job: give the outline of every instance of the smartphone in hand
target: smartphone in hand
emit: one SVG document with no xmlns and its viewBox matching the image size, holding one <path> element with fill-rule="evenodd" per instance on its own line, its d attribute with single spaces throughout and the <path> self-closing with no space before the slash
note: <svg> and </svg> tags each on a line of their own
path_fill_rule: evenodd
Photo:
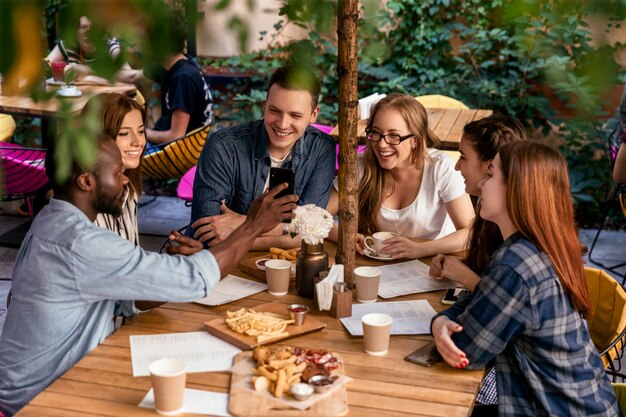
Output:
<svg viewBox="0 0 626 417">
<path fill-rule="evenodd" d="M 271 167 L 269 175 L 269 190 L 276 186 L 282 183 L 288 183 L 288 187 L 276 195 L 275 198 L 279 198 L 287 195 L 294 194 L 294 190 L 295 176 L 294 171 L 290 169 L 279 168 Z M 292 219 L 288 219 L 283 221 L 285 223 L 290 223 Z"/>
<path fill-rule="evenodd" d="M 410 354 L 405 357 L 405 360 L 425 366 L 431 366 L 442 359 L 442 358 L 438 351 L 434 342 L 429 343 Z"/>
</svg>

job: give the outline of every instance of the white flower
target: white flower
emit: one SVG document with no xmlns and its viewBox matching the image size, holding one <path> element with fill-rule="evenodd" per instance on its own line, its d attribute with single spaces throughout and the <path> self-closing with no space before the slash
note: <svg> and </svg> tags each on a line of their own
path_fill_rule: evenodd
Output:
<svg viewBox="0 0 626 417">
<path fill-rule="evenodd" d="M 295 211 L 295 218 L 285 229 L 293 235 L 299 234 L 306 244 L 315 244 L 322 243 L 329 233 L 334 223 L 332 215 L 324 209 L 313 204 L 306 205 L 297 207 Z"/>
</svg>

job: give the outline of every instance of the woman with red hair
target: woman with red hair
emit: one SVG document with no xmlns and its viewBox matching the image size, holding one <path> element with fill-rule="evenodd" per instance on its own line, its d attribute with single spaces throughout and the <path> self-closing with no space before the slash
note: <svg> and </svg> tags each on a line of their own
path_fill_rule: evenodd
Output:
<svg viewBox="0 0 626 417">
<path fill-rule="evenodd" d="M 576 232 L 566 161 L 555 149 L 537 143 L 517 141 L 503 146 L 494 160 L 486 178 L 480 183 L 481 198 L 480 217 L 498 225 L 504 242 L 492 257 L 474 291 L 470 296 L 434 318 L 431 329 L 439 352 L 449 365 L 459 368 L 481 368 L 495 362 L 498 393 L 498 411 L 500 416 L 545 415 L 620 416 L 614 392 L 604 371 L 602 362 L 590 338 L 583 319 L 590 309 L 590 301 L 583 269 L 581 245 Z"/>
</svg>

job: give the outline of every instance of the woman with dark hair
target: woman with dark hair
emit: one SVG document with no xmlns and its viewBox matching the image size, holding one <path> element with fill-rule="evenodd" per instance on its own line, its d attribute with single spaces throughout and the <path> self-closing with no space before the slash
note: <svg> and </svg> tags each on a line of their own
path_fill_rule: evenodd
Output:
<svg viewBox="0 0 626 417">
<path fill-rule="evenodd" d="M 364 236 L 380 231 L 395 232 L 398 236 L 385 240 L 385 245 L 376 256 L 396 258 L 419 258 L 440 253 L 458 252 L 464 249 L 470 225 L 474 215 L 470 198 L 464 191 L 461 177 L 454 171 L 453 162 L 444 152 L 434 149 L 440 142 L 429 128 L 426 110 L 413 96 L 393 93 L 380 100 L 374 107 L 366 129 L 368 143 L 365 153 L 359 161 L 359 218 L 357 251 L 363 254 Z M 332 213 L 336 213 L 338 197 L 335 190 L 327 208 Z M 412 238 L 428 240 L 424 242 L 415 242 Z M 336 232 L 335 228 L 331 234 L 331 240 Z"/>
<path fill-rule="evenodd" d="M 139 246 L 139 238 L 137 220 L 137 202 L 141 193 L 140 161 L 146 144 L 145 128 L 144 124 L 145 116 L 143 108 L 129 96 L 123 94 L 105 93 L 93 97 L 86 105 L 83 114 L 89 112 L 94 105 L 100 105 L 100 114 L 99 118 L 100 126 L 103 132 L 114 139 L 121 151 L 125 174 L 129 177 L 128 194 L 121 216 L 117 217 L 107 214 L 98 214 L 95 224 L 109 229 Z"/>
<path fill-rule="evenodd" d="M 546 416 L 561 415 L 620 416 L 615 395 L 583 320 L 591 307 L 581 257 L 581 247 L 575 227 L 567 164 L 558 151 L 538 143 L 516 141 L 503 146 L 488 170 L 487 176 L 479 185 L 481 196 L 480 216 L 498 226 L 504 242 L 493 255 L 471 295 L 433 318 L 431 329 L 438 349 L 447 364 L 459 368 L 482 368 L 495 361 L 498 392 L 498 411 L 501 416 L 518 416 L 523 415 Z"/>
</svg>

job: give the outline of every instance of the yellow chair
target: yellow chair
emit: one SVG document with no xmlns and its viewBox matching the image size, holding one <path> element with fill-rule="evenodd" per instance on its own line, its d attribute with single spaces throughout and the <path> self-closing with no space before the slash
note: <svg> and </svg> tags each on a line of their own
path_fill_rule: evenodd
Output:
<svg viewBox="0 0 626 417">
<path fill-rule="evenodd" d="M 624 383 L 613 383 L 613 386 L 620 409 L 622 413 L 622 415 L 626 415 L 626 384 Z"/>
<path fill-rule="evenodd" d="M 437 108 L 454 109 L 467 110 L 470 108 L 460 101 L 456 99 L 447 96 L 439 95 L 425 95 L 416 97 L 416 100 L 420 102 L 425 108 Z"/>
<path fill-rule="evenodd" d="M 604 271 L 592 268 L 585 268 L 585 274 L 591 301 L 592 307 L 587 320 L 588 327 L 591 338 L 601 357 L 608 374 L 612 375 L 614 380 L 616 376 L 626 377 L 626 375 L 620 374 L 621 366 L 620 361 L 623 357 L 626 334 L 626 292 L 620 284 Z"/>
<path fill-rule="evenodd" d="M 190 132 L 185 136 L 172 142 L 164 144 L 154 148 L 142 157 L 141 172 L 144 177 L 160 180 L 173 179 L 180 179 L 190 169 L 197 164 L 202 149 L 211 129 L 211 125 L 207 125 Z"/>
<path fill-rule="evenodd" d="M 0 142 L 5 142 L 9 140 L 12 136 L 16 128 L 16 123 L 12 116 L 5 114 L 0 114 Z"/>
</svg>

